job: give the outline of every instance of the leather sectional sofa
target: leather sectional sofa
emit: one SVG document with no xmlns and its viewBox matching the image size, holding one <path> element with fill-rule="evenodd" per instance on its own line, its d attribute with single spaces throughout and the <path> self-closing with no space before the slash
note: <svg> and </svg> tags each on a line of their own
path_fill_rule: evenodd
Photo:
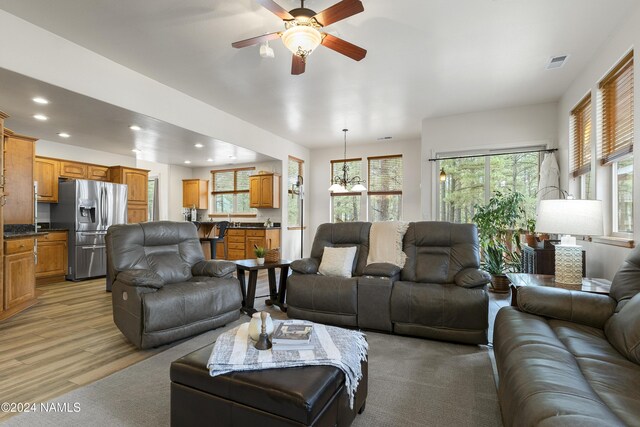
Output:
<svg viewBox="0 0 640 427">
<path fill-rule="evenodd" d="M 411 223 L 404 237 L 403 246 L 407 259 L 403 269 L 388 263 L 367 264 L 371 223 L 364 222 L 325 224 L 318 227 L 309 258 L 294 261 L 291 265 L 292 273 L 287 282 L 287 316 L 342 326 L 354 327 L 470 344 L 487 344 L 488 298 L 486 286 L 490 279 L 488 274 L 478 268 L 480 260 L 477 231 L 475 225 L 425 221 Z M 317 274 L 326 246 L 333 247 L 357 247 L 351 278 L 330 277 Z"/>
<path fill-rule="evenodd" d="M 499 378 L 498 392 L 505 426 L 567 426 L 571 425 L 592 426 L 640 426 L 640 247 L 635 247 L 613 279 L 609 296 L 545 287 L 523 287 L 518 290 L 518 307 L 504 307 L 498 313 L 494 329 L 494 349 Z"/>
<path fill-rule="evenodd" d="M 114 322 L 124 335 L 139 348 L 154 347 L 222 326 L 239 318 L 242 301 L 239 280 L 231 275 L 237 270 L 233 262 L 213 260 L 205 261 L 196 228 L 192 223 L 161 221 L 126 225 L 116 225 L 109 227 L 107 235 L 107 262 L 110 275 L 113 279 L 112 296 Z"/>
</svg>

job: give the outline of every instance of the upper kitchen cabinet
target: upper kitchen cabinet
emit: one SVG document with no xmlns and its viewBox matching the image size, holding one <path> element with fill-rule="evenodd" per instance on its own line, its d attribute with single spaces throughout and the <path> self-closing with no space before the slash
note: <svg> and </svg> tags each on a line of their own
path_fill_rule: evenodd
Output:
<svg viewBox="0 0 640 427">
<path fill-rule="evenodd" d="M 95 165 L 91 164 L 87 164 L 87 179 L 92 180 L 105 181 L 109 181 L 110 176 L 109 175 L 109 167 L 105 166 Z"/>
<path fill-rule="evenodd" d="M 208 180 L 194 179 L 183 180 L 183 207 L 187 208 L 208 209 L 208 190 L 209 182 Z"/>
<path fill-rule="evenodd" d="M 128 205 L 128 223 L 134 223 L 147 221 L 148 215 L 148 170 L 120 166 L 109 167 L 111 182 L 128 185 L 127 199 Z"/>
<path fill-rule="evenodd" d="M 78 162 L 64 160 L 60 160 L 59 165 L 60 163 L 59 169 L 60 168 L 59 176 L 62 178 L 79 179 L 87 179 L 87 164 Z"/>
<path fill-rule="evenodd" d="M 4 219 L 4 224 L 34 224 L 34 171 L 35 143 L 37 139 L 17 134 L 5 128 L 4 133 L 4 173 L 5 181 L 4 192 L 5 196 Z"/>
<path fill-rule="evenodd" d="M 250 208 L 280 208 L 280 175 L 273 173 L 268 174 L 252 175 L 250 178 Z"/>
<path fill-rule="evenodd" d="M 60 162 L 56 159 L 35 156 L 35 161 L 34 178 L 38 185 L 37 202 L 58 203 L 58 179 Z"/>
</svg>

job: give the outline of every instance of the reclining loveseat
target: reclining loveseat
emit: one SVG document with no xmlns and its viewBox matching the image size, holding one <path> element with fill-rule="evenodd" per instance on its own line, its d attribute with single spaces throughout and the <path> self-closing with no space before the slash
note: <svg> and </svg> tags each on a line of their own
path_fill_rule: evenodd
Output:
<svg viewBox="0 0 640 427">
<path fill-rule="evenodd" d="M 403 250 L 407 257 L 403 268 L 387 263 L 374 263 L 367 265 L 370 241 L 369 236 L 371 223 L 363 222 L 324 224 L 318 227 L 309 258 L 294 261 L 291 265 L 292 273 L 287 282 L 287 316 L 341 326 L 354 327 L 470 344 L 487 344 L 488 302 L 487 286 L 491 276 L 479 269 L 480 259 L 476 225 L 425 221 L 410 223 L 403 240 Z M 333 277 L 318 274 L 325 247 L 351 247 L 357 248 L 352 268 L 352 277 Z"/>
<path fill-rule="evenodd" d="M 504 426 L 640 426 L 640 247 L 635 247 L 613 279 L 609 296 L 549 287 L 522 287 L 518 289 L 517 307 L 502 307 L 496 318 L 494 329 L 494 350 L 499 379 L 498 393 Z"/>
<path fill-rule="evenodd" d="M 222 326 L 239 318 L 242 301 L 242 295 L 238 279 L 231 275 L 237 270 L 233 261 L 205 260 L 194 223 L 161 221 L 126 225 L 113 225 L 108 230 L 106 239 L 107 247 L 107 262 L 110 275 L 113 279 L 112 296 L 114 322 L 127 339 L 139 348 L 154 347 Z"/>
</svg>

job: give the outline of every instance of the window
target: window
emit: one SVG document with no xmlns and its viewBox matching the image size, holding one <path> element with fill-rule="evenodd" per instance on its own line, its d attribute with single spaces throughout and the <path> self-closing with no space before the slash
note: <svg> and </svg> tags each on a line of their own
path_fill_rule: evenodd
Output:
<svg viewBox="0 0 640 427">
<path fill-rule="evenodd" d="M 288 181 L 289 187 L 288 194 L 289 192 L 288 215 L 288 227 L 298 227 L 302 226 L 301 209 L 301 200 L 300 193 L 294 190 L 294 186 L 298 181 L 298 176 L 303 177 L 303 167 L 304 161 L 295 157 L 289 156 L 288 161 Z"/>
<path fill-rule="evenodd" d="M 612 233 L 627 236 L 633 233 L 633 165 L 634 105 L 633 50 L 599 83 L 602 127 L 599 149 L 599 155 L 602 165 L 611 165 L 612 177 Z"/>
<path fill-rule="evenodd" d="M 332 222 L 352 222 L 361 220 L 361 201 L 362 197 L 361 193 L 345 192 L 341 193 L 331 192 L 331 214 Z M 331 179 L 337 176 L 342 176 L 343 166 L 346 165 L 348 177 L 358 176 L 362 177 L 362 158 L 357 159 L 337 160 L 331 160 Z"/>
<path fill-rule="evenodd" d="M 475 204 L 484 205 L 495 191 L 503 192 L 508 189 L 522 193 L 525 197 L 525 210 L 527 218 L 535 218 L 536 201 L 539 178 L 539 167 L 541 159 L 541 153 L 537 151 L 521 153 L 512 153 L 506 152 L 487 155 L 479 153 L 474 157 L 472 153 L 465 157 L 438 161 L 439 170 L 443 169 L 446 175 L 445 182 L 438 181 L 439 187 L 437 191 L 438 201 L 437 207 L 439 220 L 462 223 L 470 223 L 475 213 Z M 541 150 L 545 147 L 534 147 L 530 150 Z"/>
<path fill-rule="evenodd" d="M 403 168 L 402 155 L 395 155 L 391 156 L 368 157 L 368 222 L 381 221 L 400 220 L 402 213 L 402 200 Z"/>
<path fill-rule="evenodd" d="M 158 176 L 154 177 L 150 177 L 148 180 L 148 221 L 159 221 L 158 187 Z"/>
<path fill-rule="evenodd" d="M 580 198 L 585 199 L 592 199 L 591 186 L 591 93 L 581 100 L 578 104 L 571 112 L 571 122 L 570 126 L 571 138 L 571 152 L 572 156 L 571 161 L 571 173 L 574 178 L 579 178 L 580 182 Z"/>
<path fill-rule="evenodd" d="M 255 168 L 251 168 L 216 170 L 211 171 L 213 182 L 213 189 L 212 193 L 213 199 L 214 213 L 219 214 L 255 214 L 255 209 L 249 208 L 249 177 Z"/>
</svg>

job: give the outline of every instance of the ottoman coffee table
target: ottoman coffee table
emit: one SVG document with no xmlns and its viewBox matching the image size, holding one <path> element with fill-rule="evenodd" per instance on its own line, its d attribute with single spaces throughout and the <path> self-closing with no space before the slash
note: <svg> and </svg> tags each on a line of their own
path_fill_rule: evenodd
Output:
<svg viewBox="0 0 640 427">
<path fill-rule="evenodd" d="M 364 410 L 367 394 L 368 366 L 366 361 L 361 362 L 363 375 L 355 395 L 353 409 L 350 409 L 348 392 L 345 386 L 345 376 L 339 368 L 331 366 L 311 366 L 234 372 L 211 377 L 206 366 L 212 351 L 213 343 L 172 362 L 170 370 L 171 386 L 171 426 L 344 426 L 350 426 L 356 415 Z"/>
</svg>

